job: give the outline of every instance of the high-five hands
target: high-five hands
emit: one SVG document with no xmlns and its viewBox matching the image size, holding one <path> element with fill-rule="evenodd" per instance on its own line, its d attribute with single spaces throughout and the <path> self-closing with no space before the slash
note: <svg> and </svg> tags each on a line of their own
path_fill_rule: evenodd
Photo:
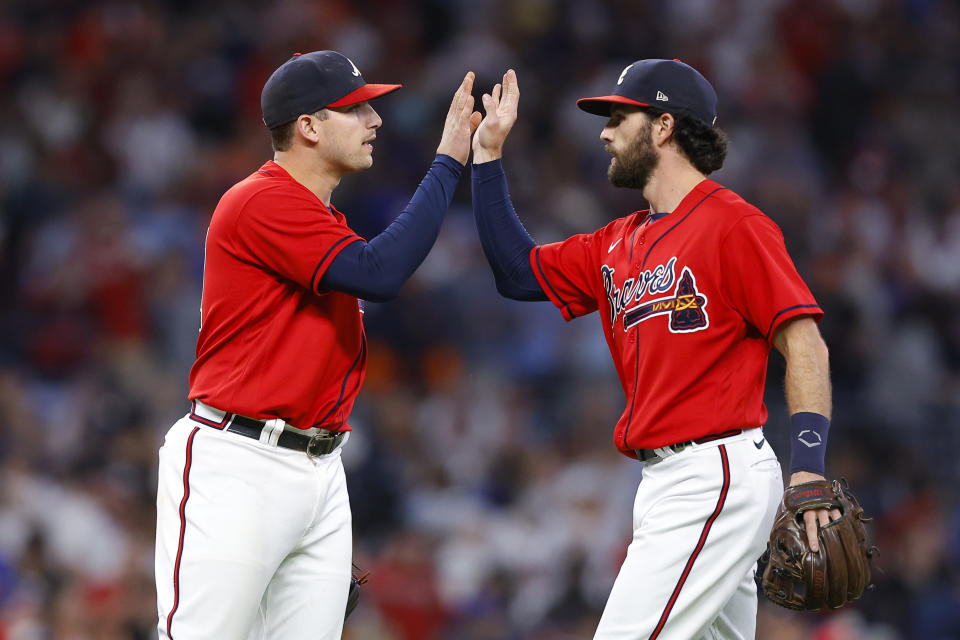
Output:
<svg viewBox="0 0 960 640">
<path fill-rule="evenodd" d="M 519 96 L 519 90 L 516 73 L 512 68 L 504 74 L 502 82 L 495 85 L 490 94 L 483 94 L 481 99 L 486 114 L 477 130 L 473 140 L 474 163 L 478 164 L 498 159 L 502 154 L 502 148 L 507 136 L 517 119 Z"/>
<path fill-rule="evenodd" d="M 481 113 L 473 111 L 474 101 L 472 92 L 475 75 L 471 70 L 465 76 L 460 86 L 456 91 L 451 102 L 446 118 L 440 143 L 437 149 L 437 154 L 446 154 L 466 166 L 470 151 L 470 143 L 471 137 L 481 122 Z"/>
</svg>

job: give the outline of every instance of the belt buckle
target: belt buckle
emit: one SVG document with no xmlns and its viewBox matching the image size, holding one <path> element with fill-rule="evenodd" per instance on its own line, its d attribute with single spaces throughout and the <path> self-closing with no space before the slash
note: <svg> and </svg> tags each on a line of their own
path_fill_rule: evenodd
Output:
<svg viewBox="0 0 960 640">
<path fill-rule="evenodd" d="M 333 451 L 336 445 L 337 434 L 326 430 L 323 430 L 312 436 L 311 436 L 307 444 L 306 451 L 307 455 L 312 458 L 328 454 Z"/>
</svg>

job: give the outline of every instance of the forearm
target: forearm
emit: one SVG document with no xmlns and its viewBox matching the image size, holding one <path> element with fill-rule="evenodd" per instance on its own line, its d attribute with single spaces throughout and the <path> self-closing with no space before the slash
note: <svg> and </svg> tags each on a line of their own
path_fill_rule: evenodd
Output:
<svg viewBox="0 0 960 640">
<path fill-rule="evenodd" d="M 504 172 L 499 160 L 483 163 L 474 163 L 472 178 L 474 213 L 482 248 L 494 275 L 498 291 L 505 297 L 518 300 L 542 301 L 547 299 L 534 274 L 529 259 L 529 254 L 535 243 L 524 228 L 515 211 L 509 196 Z"/>
<path fill-rule="evenodd" d="M 802 412 L 816 413 L 830 419 L 832 410 L 831 391 L 828 350 L 817 332 L 803 331 L 790 346 L 786 360 L 785 392 L 788 409 L 791 415 Z"/>
<path fill-rule="evenodd" d="M 788 408 L 791 415 L 791 484 L 809 480 L 816 476 L 822 477 L 825 472 L 825 456 L 832 409 L 828 351 L 812 318 L 806 317 L 790 321 L 778 330 L 773 342 L 786 359 L 785 391 Z"/>
<path fill-rule="evenodd" d="M 345 292 L 370 301 L 386 301 L 397 296 L 401 287 L 421 264 L 436 240 L 463 168 L 456 160 L 444 155 L 438 155 L 405 209 L 386 229 L 368 242 L 356 242 L 346 248 L 333 260 L 320 282 L 322 287 Z"/>
</svg>

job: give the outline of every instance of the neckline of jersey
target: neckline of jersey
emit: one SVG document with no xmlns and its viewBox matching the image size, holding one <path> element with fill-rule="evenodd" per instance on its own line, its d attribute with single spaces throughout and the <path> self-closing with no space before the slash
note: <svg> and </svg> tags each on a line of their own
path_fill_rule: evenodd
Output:
<svg viewBox="0 0 960 640">
<path fill-rule="evenodd" d="M 655 223 L 669 216 L 673 213 L 677 211 L 683 210 L 697 192 L 704 193 L 714 190 L 718 187 L 722 186 L 707 178 L 705 178 L 692 188 L 682 199 L 675 209 L 670 212 L 654 212 L 650 209 L 645 210 L 647 213 L 639 223 L 638 227 L 644 227 Z M 637 211 L 636 214 L 640 215 L 644 211 Z"/>
<path fill-rule="evenodd" d="M 335 215 L 345 216 L 336 209 L 332 202 L 328 205 L 323 203 L 317 196 L 304 185 L 295 179 L 278 163 L 271 159 L 265 162 L 258 171 L 265 173 L 270 177 L 277 177 L 285 179 L 311 195 L 323 207 L 331 213 Z M 264 171 L 268 166 L 272 170 L 280 175 L 273 175 Z"/>
</svg>

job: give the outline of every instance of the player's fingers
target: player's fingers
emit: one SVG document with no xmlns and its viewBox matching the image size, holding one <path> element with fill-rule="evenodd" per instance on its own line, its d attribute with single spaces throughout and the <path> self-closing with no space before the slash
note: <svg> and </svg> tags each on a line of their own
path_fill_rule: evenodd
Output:
<svg viewBox="0 0 960 640">
<path fill-rule="evenodd" d="M 803 517 L 808 540 L 808 544 L 812 552 L 819 552 L 817 521 L 817 515 L 815 511 L 807 511 L 803 513 Z"/>
<path fill-rule="evenodd" d="M 830 512 L 825 509 L 817 510 L 817 515 L 820 526 L 826 526 L 830 521 Z"/>
<path fill-rule="evenodd" d="M 499 106 L 501 98 L 502 85 L 498 82 L 494 87 L 492 92 L 492 96 L 495 102 L 495 106 Z"/>
<path fill-rule="evenodd" d="M 458 114 L 458 118 L 462 121 L 464 119 L 468 119 L 471 115 L 473 111 L 474 103 L 474 99 L 472 95 L 467 95 L 462 105 Z"/>
<path fill-rule="evenodd" d="M 471 113 L 469 120 L 470 131 L 472 135 L 476 131 L 480 124 L 482 120 L 482 116 L 477 110 Z"/>
<path fill-rule="evenodd" d="M 509 69 L 504 76 L 503 87 L 504 85 L 504 96 L 502 102 L 513 108 L 515 108 L 518 101 L 519 93 L 517 78 L 516 73 L 513 69 Z"/>
<path fill-rule="evenodd" d="M 472 90 L 475 76 L 473 72 L 469 71 L 465 76 L 463 81 L 459 90 L 460 94 L 465 98 L 472 98 Z"/>
<path fill-rule="evenodd" d="M 471 93 L 473 84 L 474 74 L 472 71 L 468 71 L 455 93 L 451 102 L 448 112 L 448 117 L 457 117 L 462 110 L 465 99 L 469 96 L 472 97 Z"/>
<path fill-rule="evenodd" d="M 451 111 L 455 111 L 458 103 L 464 94 L 464 90 L 465 78 L 455 91 L 452 98 L 450 107 Z"/>
<path fill-rule="evenodd" d="M 500 105 L 503 106 L 509 105 L 511 97 L 511 82 L 509 70 L 503 76 L 501 84 L 501 94 Z"/>
<path fill-rule="evenodd" d="M 834 509 L 830 511 L 830 516 L 831 520 L 839 520 L 842 516 L 842 514 L 839 509 Z"/>
<path fill-rule="evenodd" d="M 484 93 L 481 97 L 482 104 L 487 115 L 491 113 L 492 109 L 491 102 L 492 98 L 491 98 L 490 94 Z"/>
</svg>

